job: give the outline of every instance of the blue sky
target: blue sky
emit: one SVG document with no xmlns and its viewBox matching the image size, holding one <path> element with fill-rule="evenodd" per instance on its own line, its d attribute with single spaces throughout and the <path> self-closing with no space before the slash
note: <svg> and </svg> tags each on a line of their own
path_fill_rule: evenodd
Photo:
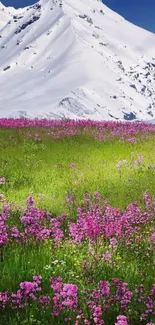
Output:
<svg viewBox="0 0 155 325">
<path fill-rule="evenodd" d="M 123 16 L 128 20 L 135 24 L 147 29 L 155 33 L 155 0 L 103 0 L 104 3 L 112 9 L 114 10 Z M 16 7 L 16 8 L 25 6 L 37 2 L 34 0 L 2 0 L 2 3 L 7 6 L 10 5 Z M 79 0 L 74 0 L 77 1 Z"/>
<path fill-rule="evenodd" d="M 128 20 L 135 24 L 151 31 L 155 33 L 155 0 L 103 0 L 104 4 L 105 4 L 120 14 Z"/>
</svg>

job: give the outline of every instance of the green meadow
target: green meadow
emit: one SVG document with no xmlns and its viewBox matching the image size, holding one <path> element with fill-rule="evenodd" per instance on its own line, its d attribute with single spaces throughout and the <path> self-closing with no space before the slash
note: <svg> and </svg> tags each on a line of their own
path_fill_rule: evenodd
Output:
<svg viewBox="0 0 155 325">
<path fill-rule="evenodd" d="M 50 134 L 51 130 L 43 127 L 17 129 L 10 129 L 0 127 L 0 179 L 4 177 L 5 181 L 0 183 L 0 195 L 1 222 L 4 213 L 7 217 L 5 223 L 8 228 L 2 229 L 9 236 L 4 245 L 0 243 L 0 325 L 45 325 L 49 324 L 56 325 L 78 325 L 87 324 L 124 325 L 155 324 L 155 298 L 150 291 L 155 281 L 155 252 L 152 237 L 155 231 L 153 203 L 148 209 L 144 201 L 143 193 L 147 192 L 152 199 L 155 195 L 155 136 L 152 131 L 144 135 L 141 131 L 134 137 L 135 141 L 128 141 L 128 137 L 112 136 L 109 130 L 105 132 L 104 137 L 100 139 L 97 128 L 89 128 L 86 132 L 82 127 L 78 133 L 71 136 L 65 135 L 53 138 Z M 77 211 L 80 206 L 89 217 L 92 212 L 92 205 L 95 209 L 94 217 L 106 209 L 99 207 L 108 206 L 112 209 L 118 208 L 122 216 L 127 214 L 127 206 L 137 200 L 139 208 L 138 212 L 133 209 L 133 216 L 136 221 L 129 225 L 134 231 L 128 236 L 126 223 L 121 234 L 115 233 L 115 228 L 112 235 L 98 234 L 93 237 L 86 236 L 77 242 L 70 234 L 69 228 L 71 223 L 76 223 L 79 217 Z M 26 226 L 20 223 L 21 216 L 28 211 L 26 199 L 33 196 L 35 208 L 49 212 L 52 219 L 64 214 L 68 215 L 61 225 L 63 236 L 59 243 L 55 245 L 53 237 L 39 240 L 33 236 L 24 237 Z M 54 306 L 54 289 L 51 290 L 50 277 L 56 278 L 61 277 L 64 283 L 77 285 L 78 291 L 78 307 L 76 303 L 76 294 L 61 298 L 62 307 Z M 19 285 L 25 281 L 32 282 L 35 275 L 41 275 L 41 290 L 33 293 L 37 299 L 31 299 L 30 295 L 21 290 L 22 302 L 9 295 L 19 290 Z M 108 281 L 110 288 L 110 294 L 104 294 L 98 299 L 94 297 L 94 289 L 99 290 L 98 285 L 101 281 Z M 9 237 L 13 227 L 17 227 L 24 235 L 18 238 Z M 98 308 L 102 308 L 102 315 L 90 309 L 90 300 Z M 75 300 L 74 307 L 65 307 L 63 299 Z M 50 303 L 42 305 L 39 299 L 40 295 L 49 297 Z M 124 283 L 126 295 L 132 293 L 128 302 L 122 290 Z M 122 284 L 116 288 L 113 279 L 120 279 Z M 123 322 L 116 319 L 120 315 L 124 315 L 127 320 Z M 101 199 L 97 202 L 93 192 L 100 193 Z M 41 224 L 47 228 L 48 218 Z M 146 213 L 146 221 L 142 222 L 143 212 Z M 8 298 L 7 302 L 1 294 L 5 292 Z M 57 315 L 53 313 L 54 308 L 60 309 Z M 112 238 L 117 242 L 116 246 L 110 243 Z M 140 295 L 138 290 L 139 286 L 144 286 Z M 53 131 L 55 136 L 60 129 L 57 128 Z M 146 307 L 150 302 L 152 298 L 152 306 Z M 84 197 L 90 195 L 89 202 Z M 61 291 L 65 292 L 62 284 Z M 151 309 L 150 313 L 146 310 Z"/>
</svg>

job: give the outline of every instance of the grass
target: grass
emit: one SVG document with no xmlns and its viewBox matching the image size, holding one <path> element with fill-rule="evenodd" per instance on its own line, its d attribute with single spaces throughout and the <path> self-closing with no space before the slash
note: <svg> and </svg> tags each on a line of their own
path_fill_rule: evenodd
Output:
<svg viewBox="0 0 155 325">
<path fill-rule="evenodd" d="M 0 177 L 6 177 L 6 183 L 0 185 L 0 193 L 4 195 L 9 203 L 16 203 L 12 209 L 9 224 L 19 226 L 19 208 L 26 205 L 25 200 L 31 194 L 34 198 L 37 206 L 41 209 L 45 209 L 52 213 L 53 217 L 67 212 L 69 221 L 77 222 L 76 208 L 83 204 L 83 195 L 86 191 L 93 197 L 94 192 L 99 191 L 103 200 L 108 200 L 110 205 L 124 210 L 130 202 L 140 201 L 140 206 L 144 209 L 143 193 L 147 191 L 152 197 L 155 192 L 155 150 L 154 133 L 148 133 L 146 137 L 141 133 L 137 134 L 135 143 L 128 142 L 126 138 L 112 137 L 108 131 L 104 141 L 99 141 L 94 135 L 95 130 L 84 132 L 82 128 L 79 134 L 72 136 L 63 136 L 56 140 L 49 136 L 50 129 L 44 128 L 33 128 L 17 129 L 0 128 Z M 154 280 L 154 268 L 155 254 L 149 242 L 148 237 L 154 224 L 151 220 L 145 227 L 141 226 L 133 239 L 132 245 L 128 245 L 123 241 L 119 240 L 117 249 L 109 249 L 109 238 L 101 238 L 92 247 L 87 239 L 79 243 L 71 243 L 68 233 L 58 247 L 54 248 L 52 240 L 47 240 L 40 243 L 34 240 L 30 240 L 26 244 L 10 241 L 3 249 L 4 258 L 0 263 L 0 293 L 9 290 L 16 292 L 20 283 L 26 280 L 31 282 L 34 275 L 41 274 L 43 280 L 42 291 L 51 296 L 51 290 L 48 278 L 61 276 L 64 283 L 75 283 L 79 289 L 79 299 L 86 318 L 90 320 L 90 325 L 95 324 L 85 300 L 85 294 L 81 292 L 85 288 L 89 293 L 100 280 L 112 281 L 112 278 L 118 278 L 129 284 L 130 289 L 134 291 L 136 286 L 143 283 L 147 297 Z M 64 312 L 57 318 L 51 315 L 51 307 L 45 312 L 34 301 L 26 308 L 21 311 L 7 309 L 0 312 L 1 317 L 0 324 L 5 325 L 39 324 L 43 325 L 52 324 L 75 324 L 76 319 L 72 312 Z M 116 317 L 120 314 L 125 314 L 130 321 L 130 325 L 138 325 L 141 312 L 144 308 L 137 309 L 136 300 L 134 300 L 128 310 L 123 312 L 119 306 L 113 306 L 111 311 L 104 312 L 103 317 L 106 325 L 113 325 L 116 321 Z M 145 325 L 149 322 L 155 322 L 154 314 L 152 312 L 147 319 L 141 319 L 141 324 Z M 112 253 L 112 263 L 103 260 L 102 255 L 108 251 Z M 74 195 L 74 200 L 72 205 L 67 204 L 66 198 Z M 71 320 L 64 322 L 69 313 Z"/>
<path fill-rule="evenodd" d="M 71 137 L 64 137 L 59 140 L 53 140 L 46 136 L 48 130 L 41 130 L 42 140 L 41 142 L 25 138 L 28 132 L 35 132 L 32 130 L 24 130 L 20 131 L 16 130 L 0 129 L 0 150 L 1 154 L 0 165 L 0 175 L 5 175 L 7 180 L 6 185 L 1 186 L 1 192 L 5 194 L 9 201 L 20 203 L 32 192 L 39 205 L 39 195 L 44 194 L 44 207 L 55 213 L 59 213 L 63 211 L 65 202 L 65 196 L 68 191 L 73 191 L 79 200 L 81 199 L 84 192 L 87 191 L 91 193 L 98 190 L 104 198 L 109 200 L 112 205 L 120 207 L 124 207 L 129 203 L 140 199 L 144 191 L 148 190 L 151 195 L 154 195 L 155 181 L 154 183 L 155 168 L 154 164 L 155 158 L 155 148 L 153 136 L 148 139 L 141 139 L 136 143 L 119 142 L 116 138 L 108 141 L 99 142 L 92 138 L 89 134 L 85 136 L 84 134 Z M 139 167 L 133 167 L 132 162 L 137 159 L 138 155 L 145 156 L 143 164 Z M 126 159 L 128 165 L 119 169 L 116 166 L 118 162 Z M 69 167 L 73 161 L 76 165 L 74 170 Z M 132 152 L 135 152 L 135 158 L 131 159 Z M 14 136 L 13 140 L 10 140 L 10 136 Z"/>
</svg>

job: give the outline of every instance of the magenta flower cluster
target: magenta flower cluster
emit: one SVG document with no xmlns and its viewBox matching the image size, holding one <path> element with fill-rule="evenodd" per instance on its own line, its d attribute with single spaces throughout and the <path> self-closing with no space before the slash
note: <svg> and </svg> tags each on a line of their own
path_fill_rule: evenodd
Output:
<svg viewBox="0 0 155 325">
<path fill-rule="evenodd" d="M 141 138 L 146 138 L 148 135 L 148 133 L 155 133 L 155 125 L 147 123 L 141 122 L 116 122 L 81 120 L 49 120 L 45 119 L 41 120 L 38 119 L 32 120 L 22 118 L 20 119 L 0 119 L 0 127 L 7 128 L 15 128 L 19 129 L 26 128 L 35 128 L 37 127 L 48 128 L 47 135 L 54 140 L 58 140 L 64 137 L 69 136 L 75 136 L 82 133 L 82 132 L 91 134 L 98 141 L 108 141 L 112 138 L 117 138 L 121 141 L 128 140 L 126 141 L 134 145 L 138 140 L 136 136 L 139 134 Z M 42 141 L 41 135 L 34 131 L 28 131 L 27 136 L 28 139 L 38 142 Z M 14 140 L 14 137 L 10 136 L 10 141 Z"/>
<path fill-rule="evenodd" d="M 74 311 L 77 309 L 78 303 L 78 299 L 77 292 L 78 294 L 78 289 L 77 285 L 69 284 L 64 284 L 61 277 L 57 277 L 59 278 L 51 278 L 51 288 L 52 288 L 54 292 L 53 303 L 53 314 L 54 316 L 58 316 L 62 311 L 66 309 L 69 310 Z"/>
<path fill-rule="evenodd" d="M 76 242 L 80 242 L 86 239 L 96 242 L 98 237 L 115 238 L 114 241 L 115 241 L 117 237 L 121 241 L 125 241 L 126 244 L 130 244 L 135 234 L 139 234 L 140 229 L 143 228 L 153 221 L 155 208 L 155 202 L 151 200 L 151 199 L 147 193 L 144 193 L 144 197 L 146 208 L 144 212 L 138 205 L 138 201 L 132 204 L 129 204 L 125 211 L 121 211 L 120 209 L 112 207 L 108 205 L 100 206 L 102 205 L 95 205 L 89 204 L 90 200 L 87 193 L 87 198 L 84 199 L 87 203 L 87 209 L 84 207 L 78 209 L 77 217 L 77 221 L 69 224 L 69 229 L 71 238 Z M 153 241 L 154 233 L 150 233 L 150 240 Z M 116 243 L 112 244 L 116 246 Z M 106 256 L 103 257 L 106 258 Z"/>
<path fill-rule="evenodd" d="M 127 315 L 131 303 L 133 301 L 138 311 L 138 305 L 141 305 L 141 311 L 139 321 L 146 320 L 145 324 L 150 325 L 148 322 L 155 308 L 155 283 L 152 287 L 149 292 L 144 292 L 143 285 L 139 285 L 132 291 L 128 288 L 128 284 L 122 281 L 118 278 L 113 278 L 111 282 L 101 280 L 96 286 L 94 282 L 94 288 L 81 290 L 76 284 L 68 283 L 64 283 L 62 277 L 50 278 L 50 286 L 52 290 L 49 294 L 44 294 L 42 283 L 42 278 L 39 274 L 33 277 L 33 281 L 24 281 L 20 283 L 19 288 L 16 292 L 6 291 L 8 292 L 0 292 L 0 309 L 11 309 L 16 310 L 28 308 L 34 303 L 36 303 L 38 307 L 43 308 L 45 314 L 47 308 L 53 317 L 60 318 L 62 314 L 66 315 L 64 322 L 71 321 L 75 325 L 88 324 L 86 325 L 96 324 L 101 325 L 105 323 L 105 316 L 109 310 L 114 310 L 117 305 L 117 310 L 119 310 L 120 314 L 117 313 L 117 317 L 115 325 L 129 325 Z M 83 299 L 83 309 L 78 305 Z"/>
<path fill-rule="evenodd" d="M 53 239 L 54 243 L 58 245 L 64 235 L 61 229 L 62 225 L 66 219 L 67 215 L 64 214 L 55 218 L 52 218 L 49 213 L 38 208 L 34 207 L 34 201 L 32 197 L 27 198 L 27 209 L 23 213 L 23 214 L 19 219 L 20 223 L 19 227 L 9 225 L 9 218 L 10 214 L 9 209 L 9 205 L 4 204 L 2 209 L 2 213 L 0 213 L 0 247 L 10 242 L 27 242 L 32 240 L 43 241 L 47 239 Z"/>
<path fill-rule="evenodd" d="M 0 228 L 0 249 L 1 257 L 5 258 L 5 245 L 14 244 L 19 245 L 36 242 L 40 245 L 44 241 L 52 240 L 53 244 L 59 249 L 58 245 L 66 238 L 70 245 L 79 245 L 79 250 L 83 241 L 88 249 L 88 260 L 92 258 L 95 264 L 99 260 L 105 265 L 112 267 L 113 259 L 113 255 L 120 245 L 124 245 L 128 249 L 136 249 L 136 244 L 144 246 L 147 242 L 146 256 L 152 253 L 155 248 L 155 229 L 153 225 L 155 210 L 155 200 L 150 197 L 148 193 L 144 193 L 144 206 L 142 209 L 137 202 L 128 205 L 125 211 L 111 206 L 106 201 L 102 204 L 102 199 L 99 192 L 94 193 L 93 201 L 87 191 L 84 195 L 82 206 L 77 208 L 77 217 L 75 222 L 70 222 L 70 218 L 65 214 L 53 218 L 48 212 L 35 207 L 35 202 L 32 196 L 28 197 L 26 201 L 27 205 L 25 209 L 21 208 L 19 218 L 17 224 L 13 225 L 11 216 L 13 207 L 6 202 L 5 198 L 1 195 Z M 130 289 L 129 284 L 123 281 L 119 278 L 113 278 L 108 281 L 100 276 L 100 280 L 96 283 L 94 279 L 89 281 L 89 277 L 84 285 L 75 280 L 71 283 L 67 283 L 60 277 L 54 277 L 50 278 L 48 293 L 46 292 L 40 275 L 35 275 L 32 281 L 23 280 L 15 292 L 9 290 L 0 292 L 0 309 L 5 310 L 12 309 L 16 311 L 25 308 L 30 308 L 34 303 L 45 313 L 50 311 L 51 317 L 63 317 L 64 321 L 76 325 L 83 325 L 106 324 L 106 316 L 108 312 L 115 313 L 116 318 L 115 325 L 130 325 L 130 319 L 131 303 L 135 307 L 138 312 L 138 321 L 144 324 L 151 324 L 152 320 L 155 315 L 155 284 L 150 284 L 150 288 L 144 288 L 143 283 L 135 285 L 135 288 Z M 97 251 L 99 244 L 102 251 Z M 107 246 L 104 251 L 104 244 Z M 85 272 L 84 266 L 82 269 Z"/>
<path fill-rule="evenodd" d="M 155 211 L 155 201 L 149 197 L 148 193 L 144 193 L 145 210 L 143 210 L 139 207 L 138 202 L 131 204 L 123 211 L 117 208 L 113 208 L 105 202 L 105 205 L 98 204 L 101 199 L 99 192 L 94 192 L 95 202 L 97 203 L 91 204 L 89 193 L 85 192 L 84 199 L 85 204 L 81 207 L 77 208 L 77 215 L 76 222 L 69 222 L 66 213 L 56 217 L 52 217 L 48 212 L 39 209 L 34 206 L 34 200 L 31 196 L 27 200 L 27 207 L 25 211 L 22 211 L 22 215 L 19 219 L 20 224 L 18 227 L 9 225 L 9 219 L 11 212 L 5 201 L 0 214 L 0 246 L 6 245 L 9 242 L 26 242 L 30 240 L 44 241 L 45 240 L 52 239 L 55 245 L 58 245 L 62 240 L 66 233 L 72 241 L 80 243 L 84 240 L 87 240 L 95 244 L 98 238 L 108 238 L 110 247 L 117 247 L 117 240 L 130 245 L 136 237 L 143 238 L 139 231 L 152 224 Z M 155 229 L 151 227 L 148 236 L 148 241 L 153 244 L 155 241 Z M 111 258 L 108 252 L 103 255 L 103 258 L 107 260 Z"/>
</svg>

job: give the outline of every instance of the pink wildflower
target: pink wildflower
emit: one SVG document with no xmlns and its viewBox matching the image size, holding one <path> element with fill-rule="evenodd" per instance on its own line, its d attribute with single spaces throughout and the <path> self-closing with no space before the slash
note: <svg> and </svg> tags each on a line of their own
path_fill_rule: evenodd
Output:
<svg viewBox="0 0 155 325">
<path fill-rule="evenodd" d="M 107 252 L 102 255 L 103 259 L 107 262 L 112 263 L 111 257 L 112 259 L 112 254 L 111 253 L 107 251 Z"/>
<path fill-rule="evenodd" d="M 115 325 L 128 325 L 127 317 L 123 315 L 119 315 L 118 317 L 117 315 L 117 323 L 116 321 Z"/>
<path fill-rule="evenodd" d="M 7 183 L 6 182 L 6 178 L 5 177 L 1 177 L 0 180 L 0 185 Z"/>
<path fill-rule="evenodd" d="M 76 167 L 76 164 L 74 162 L 70 164 L 70 168 L 73 169 L 77 168 Z"/>
</svg>

